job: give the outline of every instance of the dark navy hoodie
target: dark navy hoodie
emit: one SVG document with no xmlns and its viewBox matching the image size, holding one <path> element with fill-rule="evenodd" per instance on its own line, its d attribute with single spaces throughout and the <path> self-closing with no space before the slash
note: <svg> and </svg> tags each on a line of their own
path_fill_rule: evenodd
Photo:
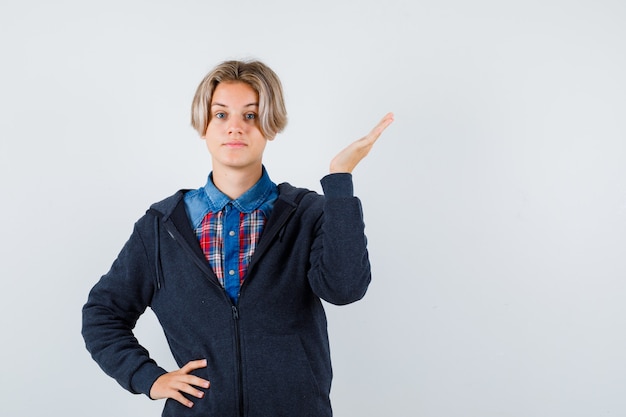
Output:
<svg viewBox="0 0 626 417">
<path fill-rule="evenodd" d="M 238 303 L 234 305 L 216 278 L 204 256 L 187 218 L 182 191 L 156 204 L 136 223 L 132 234 L 110 269 L 93 288 L 83 309 L 83 335 L 87 348 L 100 367 L 129 391 L 148 395 L 155 380 L 167 371 L 159 366 L 133 335 L 134 325 L 148 306 L 154 311 L 163 329 L 173 355 L 180 368 L 192 360 L 207 359 L 208 366 L 192 373 L 211 382 L 202 399 L 190 398 L 196 405 L 188 408 L 173 400 L 166 401 L 162 416 L 260 417 L 331 416 L 330 395 L 332 374 L 326 318 L 321 300 L 341 306 L 363 298 L 370 281 L 370 270 L 360 201 L 352 195 L 352 178 L 350 174 L 331 174 L 321 180 L 324 196 L 283 183 L 279 187 L 279 196 L 249 265 Z"/>
</svg>

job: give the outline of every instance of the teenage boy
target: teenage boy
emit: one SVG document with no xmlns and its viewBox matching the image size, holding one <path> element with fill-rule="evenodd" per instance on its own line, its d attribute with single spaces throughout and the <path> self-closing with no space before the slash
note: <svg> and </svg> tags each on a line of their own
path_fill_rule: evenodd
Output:
<svg viewBox="0 0 626 417">
<path fill-rule="evenodd" d="M 154 205 L 137 222 L 130 237 L 110 269 L 93 288 L 83 309 L 83 335 L 88 350 L 104 371 L 133 393 L 143 393 L 154 399 L 167 399 L 162 416 L 289 416 L 332 416 L 329 396 L 332 376 L 326 319 L 321 300 L 341 306 L 363 298 L 370 281 L 370 270 L 360 201 L 353 195 L 351 172 L 394 118 L 390 112 L 368 135 L 348 146 L 331 161 L 329 174 L 321 180 L 324 196 L 286 183 L 274 185 L 262 163 L 264 147 L 285 127 L 287 120 L 281 84 L 275 73 L 261 62 L 226 61 L 214 68 L 199 85 L 192 106 L 192 124 L 206 143 L 212 158 L 212 171 L 205 186 L 193 191 L 182 190 Z M 169 372 L 158 365 L 133 335 L 133 327 L 148 306 L 156 313 L 179 369 Z"/>
</svg>

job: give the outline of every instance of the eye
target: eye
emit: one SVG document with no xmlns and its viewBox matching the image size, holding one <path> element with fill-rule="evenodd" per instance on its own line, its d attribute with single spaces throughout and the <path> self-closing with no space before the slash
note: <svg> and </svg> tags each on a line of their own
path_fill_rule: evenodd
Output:
<svg viewBox="0 0 626 417">
<path fill-rule="evenodd" d="M 245 115 L 245 119 L 248 120 L 252 120 L 256 119 L 256 114 L 254 113 L 246 113 Z"/>
<path fill-rule="evenodd" d="M 218 112 L 215 114 L 215 118 L 220 119 L 224 119 L 226 116 L 227 115 L 223 112 Z"/>
</svg>

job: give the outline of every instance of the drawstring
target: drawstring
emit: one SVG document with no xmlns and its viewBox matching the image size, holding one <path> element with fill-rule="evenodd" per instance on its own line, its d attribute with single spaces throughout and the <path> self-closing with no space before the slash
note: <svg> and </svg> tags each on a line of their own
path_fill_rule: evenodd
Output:
<svg viewBox="0 0 626 417">
<path fill-rule="evenodd" d="M 155 216 L 154 226 L 155 244 L 155 260 L 156 278 L 157 290 L 161 290 L 161 284 L 162 270 L 160 258 L 160 254 L 159 223 L 159 218 Z"/>
<path fill-rule="evenodd" d="M 285 223 L 281 228 L 279 231 L 279 242 L 281 242 L 282 244 L 284 233 L 285 235 L 286 227 L 287 222 L 285 222 Z"/>
</svg>

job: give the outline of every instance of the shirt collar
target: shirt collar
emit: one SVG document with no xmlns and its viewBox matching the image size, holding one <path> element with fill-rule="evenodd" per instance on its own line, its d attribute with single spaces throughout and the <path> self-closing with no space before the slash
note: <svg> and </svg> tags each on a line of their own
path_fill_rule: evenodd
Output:
<svg viewBox="0 0 626 417">
<path fill-rule="evenodd" d="M 255 185 L 254 185 L 237 199 L 232 199 L 223 193 L 214 185 L 212 173 L 210 175 L 204 190 L 209 202 L 209 211 L 215 212 L 223 210 L 226 205 L 230 203 L 239 211 L 243 213 L 249 213 L 257 209 L 265 202 L 276 187 L 269 177 L 264 166 L 262 169 L 262 175 Z"/>
</svg>

